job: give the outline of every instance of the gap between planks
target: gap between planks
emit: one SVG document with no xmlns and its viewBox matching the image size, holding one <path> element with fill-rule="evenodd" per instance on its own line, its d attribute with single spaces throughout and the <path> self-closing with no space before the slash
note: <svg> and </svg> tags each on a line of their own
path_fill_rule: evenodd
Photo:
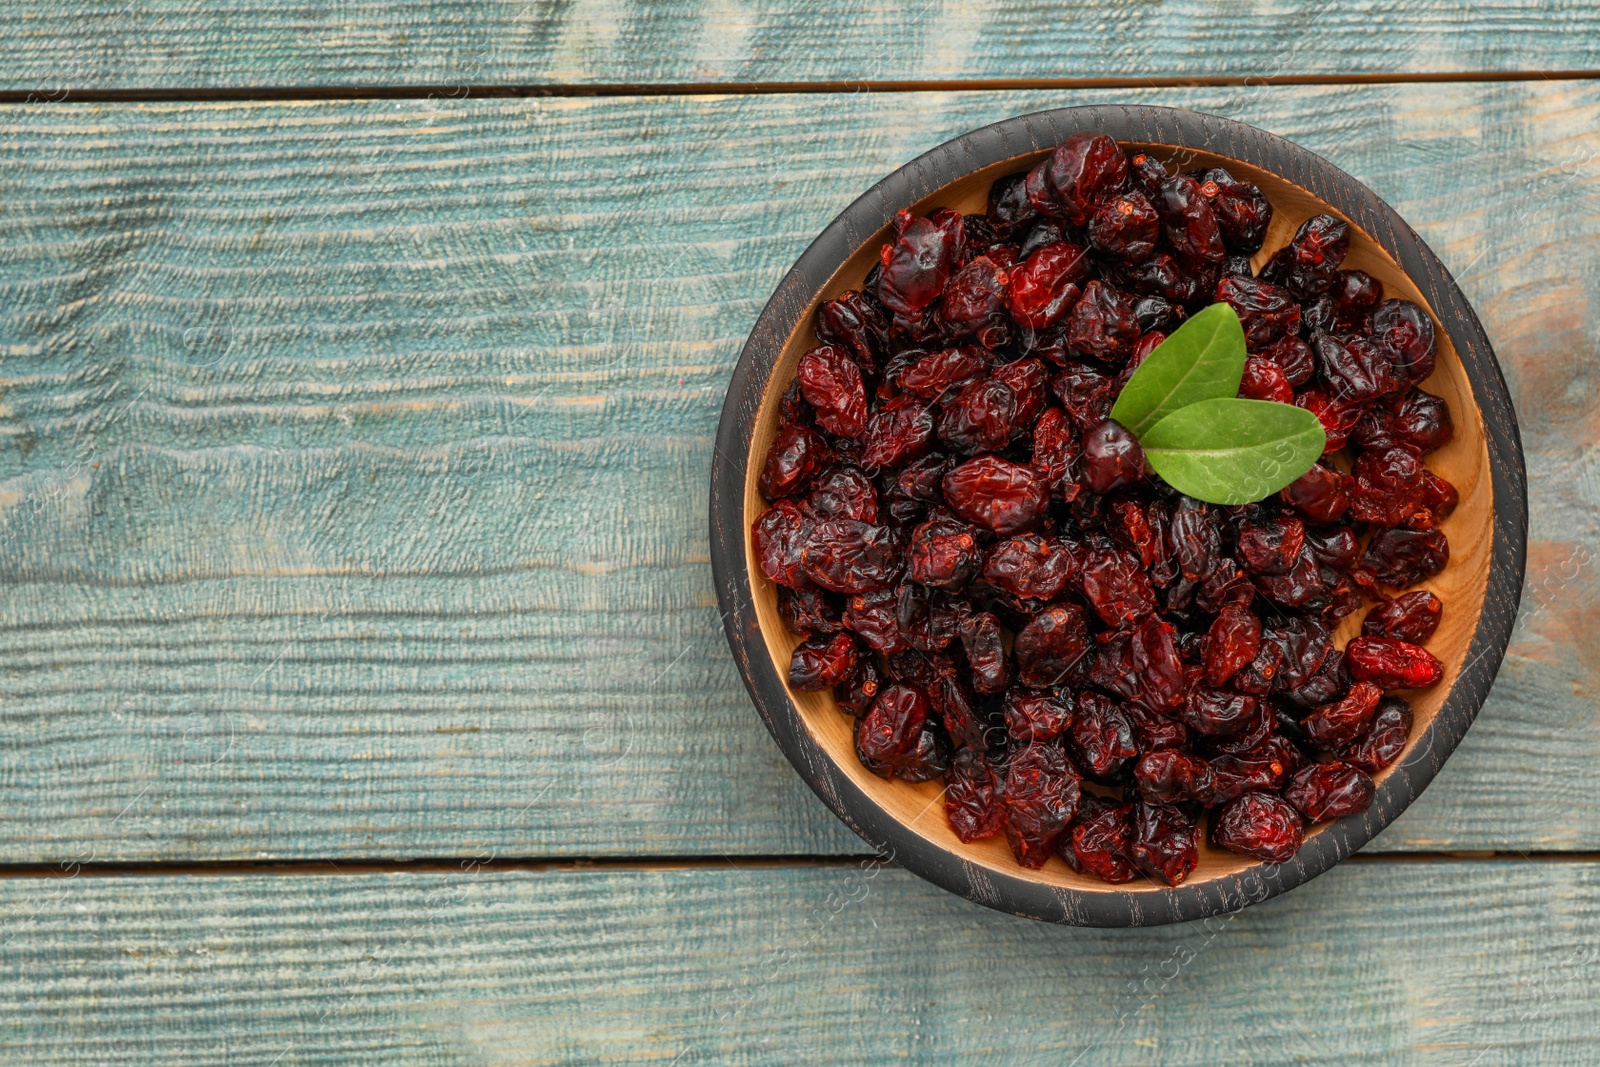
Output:
<svg viewBox="0 0 1600 1067">
<path fill-rule="evenodd" d="M 874 853 L 841 855 L 760 855 L 738 856 L 497 858 L 488 859 L 435 857 L 406 860 L 320 860 L 109 863 L 0 864 L 0 879 L 99 877 L 224 876 L 270 875 L 351 877 L 384 874 L 431 874 L 541 872 L 709 870 L 723 869 L 746 870 L 855 867 L 865 862 L 882 862 Z M 1490 862 L 1527 863 L 1600 863 L 1600 851 L 1525 851 L 1473 850 L 1469 851 L 1358 853 L 1341 862 L 1363 864 Z"/>
<path fill-rule="evenodd" d="M 1331 74 L 1259 76 L 1194 76 L 1059 78 L 994 78 L 923 80 L 847 80 L 743 83 L 734 82 L 579 84 L 396 85 L 390 86 L 276 86 L 186 89 L 171 87 L 107 90 L 65 88 L 51 92 L 0 90 L 0 105 L 55 103 L 173 103 L 274 102 L 427 98 L 442 95 L 459 98 L 684 96 L 924 92 L 1309 86 L 1580 80 L 1600 77 L 1600 69 L 1535 71 Z"/>
</svg>

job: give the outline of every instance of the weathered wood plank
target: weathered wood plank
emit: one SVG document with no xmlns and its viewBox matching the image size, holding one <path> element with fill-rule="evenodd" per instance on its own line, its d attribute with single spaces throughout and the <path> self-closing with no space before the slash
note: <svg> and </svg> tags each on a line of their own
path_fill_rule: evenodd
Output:
<svg viewBox="0 0 1600 1067">
<path fill-rule="evenodd" d="M 7 862 L 336 856 L 827 853 L 861 848 L 797 783 L 749 707 L 721 638 L 706 559 L 705 483 L 724 381 L 762 301 L 805 242 L 875 177 L 957 132 L 1018 112 L 1112 95 L 1088 92 L 624 100 L 24 108 L 0 112 L 0 853 Z M 1395 203 L 1458 274 L 1498 347 L 1526 423 L 1540 613 L 1523 628 L 1483 717 L 1428 794 L 1373 848 L 1600 848 L 1599 587 L 1588 553 L 1599 543 L 1594 412 L 1600 296 L 1600 82 L 1452 86 L 1148 91 L 1136 99 L 1232 113 L 1323 152 Z"/>
<path fill-rule="evenodd" d="M 0 881 L 5 940 L 0 949 L 0 1055 L 27 1064 L 290 1065 L 294 1064 L 799 1063 L 1325 1064 L 1474 1065 L 1589 1063 L 1600 1016 L 1600 872 L 1594 865 L 1502 863 L 1348 864 L 1276 901 L 1184 927 L 1099 931 L 1052 927 L 987 911 L 888 867 L 647 872 L 30 880 Z"/>
<path fill-rule="evenodd" d="M 50 95 L 65 90 L 311 86 L 429 86 L 450 97 L 484 85 L 709 84 L 996 79 L 1192 78 L 1515 72 L 1594 69 L 1600 13 L 1582 0 L 1485 0 L 1465 5 L 1439 0 L 1340 1 L 1270 0 L 1244 8 L 1185 0 L 1133 7 L 1110 0 L 1061 5 L 1038 0 L 931 0 L 919 4 L 790 0 L 711 4 L 610 0 L 555 4 L 508 0 L 470 4 L 384 0 L 348 6 L 323 0 L 291 5 L 217 0 L 162 0 L 134 5 L 102 0 L 62 7 L 12 0 L 0 7 L 0 90 Z"/>
</svg>

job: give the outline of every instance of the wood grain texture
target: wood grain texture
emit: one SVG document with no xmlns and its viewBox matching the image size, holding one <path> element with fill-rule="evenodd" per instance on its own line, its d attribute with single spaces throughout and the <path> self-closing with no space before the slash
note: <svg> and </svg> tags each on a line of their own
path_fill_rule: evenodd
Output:
<svg viewBox="0 0 1600 1067">
<path fill-rule="evenodd" d="M 739 867 L 651 872 L 34 880 L 0 882 L 6 937 L 0 949 L 0 1056 L 12 1063 L 259 1067 L 319 1064 L 865 1064 L 1037 1063 L 1095 1065 L 1307 1064 L 1493 1067 L 1589 1063 L 1600 1014 L 1600 870 L 1579 864 L 1348 864 L 1274 902 L 1187 926 L 1109 931 L 1060 929 L 983 910 L 890 867 L 742 871 Z"/>
<path fill-rule="evenodd" d="M 1132 79 L 1520 72 L 1595 69 L 1600 13 L 1583 0 L 1482 0 L 1466 5 L 1440 0 L 1264 0 L 1244 8 L 1187 0 L 1150 4 L 1097 0 L 1064 6 L 1040 0 L 928 0 L 922 3 L 767 0 L 705 4 L 682 0 L 579 0 L 567 3 L 515 0 L 462 4 L 442 0 L 278 3 L 217 0 L 95 0 L 67 6 L 12 0 L 0 6 L 0 90 L 49 96 L 65 90 L 279 87 L 427 86 L 450 98 L 484 85 L 672 84 L 951 81 L 978 79 Z"/>
<path fill-rule="evenodd" d="M 809 240 L 854 196 L 906 160 L 968 128 L 1046 106 L 1128 99 L 1227 113 L 1327 155 L 1396 207 L 1442 257 L 1482 316 L 1523 415 L 1534 517 L 1525 622 L 1481 718 L 1440 778 L 1372 848 L 1600 848 L 1599 586 L 1590 563 L 1600 530 L 1594 459 L 1600 289 L 1600 83 L 1441 86 L 552 101 L 390 101 L 353 104 L 38 107 L 0 111 L 0 759 L 0 854 L 7 862 L 406 855 L 824 853 L 862 848 L 794 777 L 748 703 L 722 640 L 706 554 L 705 486 L 718 410 L 736 354 L 767 295 Z"/>
</svg>

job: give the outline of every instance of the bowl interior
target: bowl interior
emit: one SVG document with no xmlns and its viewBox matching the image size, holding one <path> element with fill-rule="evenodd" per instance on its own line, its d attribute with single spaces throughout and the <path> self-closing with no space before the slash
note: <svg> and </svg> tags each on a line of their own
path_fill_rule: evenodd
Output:
<svg viewBox="0 0 1600 1067">
<path fill-rule="evenodd" d="M 1422 387 L 1446 400 L 1455 426 L 1454 440 L 1428 457 L 1428 467 L 1457 486 L 1461 505 L 1442 525 L 1450 543 L 1451 561 L 1439 575 L 1419 587 L 1434 591 L 1445 604 L 1441 626 L 1427 646 L 1444 664 L 1444 679 L 1429 690 L 1407 693 L 1417 717 L 1403 756 L 1375 778 L 1380 783 L 1409 756 L 1434 719 L 1463 666 L 1483 604 L 1489 576 L 1493 535 L 1493 498 L 1483 420 L 1447 330 L 1438 329 L 1438 364 Z M 907 828 L 966 861 L 1020 878 L 1090 892 L 1161 892 L 1166 886 L 1146 879 L 1115 887 L 1075 872 L 1055 856 L 1037 871 L 1018 866 L 1002 836 L 964 845 L 947 826 L 940 784 L 884 781 L 863 768 L 854 753 L 853 719 L 838 709 L 830 694 L 787 691 L 813 739 L 865 794 Z M 1364 270 L 1384 283 L 1385 296 L 1411 300 L 1439 319 L 1405 271 L 1366 233 L 1309 191 L 1277 175 L 1232 158 L 1186 148 L 1123 141 L 1124 148 L 1143 150 L 1175 171 L 1217 164 L 1260 186 L 1275 208 L 1265 243 L 1252 264 L 1259 269 L 1271 252 L 1285 245 L 1304 219 L 1327 211 L 1351 222 L 1351 246 L 1344 268 Z M 785 343 L 764 393 L 750 444 L 744 490 L 744 526 L 746 531 L 766 507 L 756 483 L 776 431 L 778 399 L 795 376 L 800 355 L 818 343 L 812 328 L 815 307 L 847 289 L 860 287 L 889 231 L 887 225 L 858 246 L 816 294 Z M 995 163 L 942 187 L 909 207 L 919 215 L 946 206 L 968 214 L 984 211 L 989 186 L 1000 177 L 1029 168 L 1050 151 L 1043 150 Z M 778 613 L 776 586 L 759 570 L 746 534 L 746 563 L 759 627 L 780 679 L 786 678 L 792 650 L 801 640 L 786 629 Z M 1197 885 L 1259 866 L 1258 862 L 1209 846 L 1203 835 L 1198 865 L 1185 884 Z M 1365 610 L 1357 610 L 1334 635 L 1339 648 L 1358 631 Z M 1308 838 L 1332 824 L 1324 823 L 1308 831 Z"/>
</svg>

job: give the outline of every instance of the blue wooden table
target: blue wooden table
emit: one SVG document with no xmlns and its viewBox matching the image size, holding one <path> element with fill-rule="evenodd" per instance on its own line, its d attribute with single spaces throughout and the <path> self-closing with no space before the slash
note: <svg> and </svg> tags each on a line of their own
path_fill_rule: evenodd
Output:
<svg viewBox="0 0 1600 1067">
<path fill-rule="evenodd" d="M 74 5 L 0 0 L 0 1007 L 0 1060 L 21 1064 L 581 1063 L 1588 1064 L 1600 1032 L 1600 197 L 1600 10 L 1586 0 L 1261 0 L 1255 4 L 765 0 L 712 3 L 93 0 Z M 809 239 L 874 179 L 972 126 L 1044 107 L 1116 100 L 1192 107 L 1260 125 L 1328 157 L 1390 201 L 1439 253 L 1485 321 L 1521 413 L 1533 498 L 1529 581 L 1518 631 L 1489 705 L 1430 791 L 1363 853 L 1288 897 L 1201 924 L 1124 932 L 1055 928 L 986 911 L 880 863 L 805 790 L 759 724 L 723 644 L 709 571 L 705 507 L 712 434 L 732 363 L 767 294 Z"/>
</svg>

